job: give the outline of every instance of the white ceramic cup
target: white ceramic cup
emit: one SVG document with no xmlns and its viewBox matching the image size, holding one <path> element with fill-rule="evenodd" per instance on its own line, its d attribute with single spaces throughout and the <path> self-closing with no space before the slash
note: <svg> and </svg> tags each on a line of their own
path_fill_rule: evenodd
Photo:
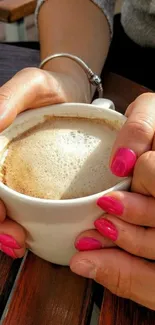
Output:
<svg viewBox="0 0 155 325">
<path fill-rule="evenodd" d="M 75 252 L 74 241 L 78 234 L 85 230 L 94 228 L 93 222 L 104 213 L 96 204 L 97 199 L 101 196 L 113 190 L 128 190 L 131 179 L 127 178 L 112 188 L 97 194 L 81 198 L 65 200 L 52 200 L 36 198 L 24 195 L 13 190 L 0 182 L 0 197 L 6 205 L 8 216 L 23 226 L 27 232 L 27 243 L 29 248 L 37 255 L 44 259 L 57 264 L 68 265 L 70 259 Z M 114 124 L 116 128 L 120 129 L 126 119 L 123 115 L 115 111 L 113 103 L 105 99 L 96 100 L 91 104 L 81 104 L 73 103 L 54 105 L 25 112 L 19 115 L 11 126 L 0 134 L 0 160 L 2 164 L 2 154 L 7 144 L 15 137 L 44 120 L 45 116 L 62 116 L 94 118 L 105 119 Z"/>
</svg>

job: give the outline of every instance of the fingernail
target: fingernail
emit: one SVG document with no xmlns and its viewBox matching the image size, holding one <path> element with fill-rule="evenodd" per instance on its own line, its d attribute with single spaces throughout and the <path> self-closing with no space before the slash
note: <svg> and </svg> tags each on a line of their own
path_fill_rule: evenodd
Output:
<svg viewBox="0 0 155 325">
<path fill-rule="evenodd" d="M 100 249 L 102 248 L 102 244 L 97 240 L 93 238 L 87 237 L 86 237 L 79 239 L 75 244 L 75 248 L 80 251 L 87 251 L 91 250 Z"/>
<path fill-rule="evenodd" d="M 94 224 L 97 230 L 104 236 L 112 240 L 112 241 L 116 241 L 118 237 L 118 232 L 116 228 L 111 221 L 110 221 L 106 219 L 100 219 L 96 220 Z"/>
<path fill-rule="evenodd" d="M 106 196 L 99 198 L 97 201 L 97 205 L 106 212 L 112 214 L 114 214 L 120 216 L 123 214 L 124 208 L 123 204 L 117 199 L 111 196 Z"/>
<path fill-rule="evenodd" d="M 126 148 L 119 148 L 116 153 L 114 157 L 111 165 L 111 169 L 112 173 L 119 177 L 124 177 L 128 176 L 131 172 L 136 162 L 136 158 L 137 159 L 135 152 L 130 149 Z"/>
<path fill-rule="evenodd" d="M 71 270 L 75 273 L 81 276 L 88 278 L 94 279 L 96 274 L 96 269 L 94 264 L 87 260 L 83 260 L 83 261 L 75 263 L 72 265 L 71 266 Z"/>
<path fill-rule="evenodd" d="M 1 245 L 0 250 L 6 254 L 7 255 L 14 259 L 18 258 L 17 257 L 13 249 L 8 247 L 4 245 Z"/>
<path fill-rule="evenodd" d="M 0 234 L 0 244 L 4 245 L 5 246 L 9 247 L 13 249 L 19 249 L 21 248 L 19 244 L 17 242 L 12 236 L 5 234 Z"/>
</svg>

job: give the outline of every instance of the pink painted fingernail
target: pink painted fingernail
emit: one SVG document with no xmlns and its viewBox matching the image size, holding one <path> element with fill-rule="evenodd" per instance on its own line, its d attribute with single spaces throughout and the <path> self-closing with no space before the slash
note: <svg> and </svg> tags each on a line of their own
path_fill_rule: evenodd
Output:
<svg viewBox="0 0 155 325">
<path fill-rule="evenodd" d="M 8 247 L 4 245 L 1 245 L 0 248 L 0 250 L 6 254 L 7 255 L 14 259 L 18 258 L 17 257 L 13 249 Z"/>
<path fill-rule="evenodd" d="M 97 240 L 93 238 L 87 237 L 86 237 L 79 239 L 75 244 L 75 248 L 80 251 L 86 251 L 91 250 L 100 249 L 102 248 L 102 244 Z"/>
<path fill-rule="evenodd" d="M 0 234 L 0 244 L 1 244 L 10 248 L 15 249 L 19 249 L 21 248 L 19 244 L 17 242 L 12 236 L 5 234 Z"/>
<path fill-rule="evenodd" d="M 99 198 L 97 201 L 97 205 L 106 212 L 112 214 L 120 216 L 123 214 L 124 208 L 123 204 L 117 199 L 111 196 L 106 196 Z"/>
<path fill-rule="evenodd" d="M 136 156 L 135 152 L 130 149 L 126 148 L 119 148 L 116 153 L 113 159 L 111 166 L 111 170 L 113 174 L 119 177 L 124 177 L 128 176 L 131 172 L 136 162 L 137 157 Z"/>
<path fill-rule="evenodd" d="M 116 228 L 111 221 L 110 221 L 106 219 L 100 219 L 96 220 L 94 224 L 97 230 L 104 236 L 112 240 L 112 241 L 116 241 L 118 237 L 118 232 Z"/>
</svg>

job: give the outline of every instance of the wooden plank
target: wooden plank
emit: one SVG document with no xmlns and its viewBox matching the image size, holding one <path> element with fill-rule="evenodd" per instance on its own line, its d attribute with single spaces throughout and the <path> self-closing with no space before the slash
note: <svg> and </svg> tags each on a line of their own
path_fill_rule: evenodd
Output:
<svg viewBox="0 0 155 325">
<path fill-rule="evenodd" d="M 7 23 L 14 22 L 23 18 L 33 13 L 35 13 L 34 12 L 36 5 L 36 0 L 0 0 L 0 21 L 7 22 Z"/>
<path fill-rule="evenodd" d="M 104 97 L 109 98 L 114 102 L 117 109 L 119 112 L 124 113 L 127 107 L 130 103 L 136 99 L 136 97 L 145 92 L 151 91 L 144 87 L 123 77 L 120 76 L 113 73 L 105 73 L 103 77 L 104 91 Z"/>
<path fill-rule="evenodd" d="M 0 319 L 3 312 L 7 301 L 14 283 L 18 270 L 20 266 L 21 260 L 15 261 L 5 255 L 1 252 L 0 253 Z"/>
<path fill-rule="evenodd" d="M 73 274 L 68 267 L 63 267 L 50 264 L 35 256 L 31 253 L 29 253 L 17 282 L 9 305 L 3 317 L 2 325 L 71 325 L 88 325 L 90 318 L 92 307 L 92 282 Z"/>
<path fill-rule="evenodd" d="M 119 298 L 112 294 L 107 290 L 105 290 L 104 302 L 103 303 L 101 310 L 100 320 L 99 325 L 155 325 L 155 312 L 154 312 L 135 303 L 125 299 Z"/>
</svg>

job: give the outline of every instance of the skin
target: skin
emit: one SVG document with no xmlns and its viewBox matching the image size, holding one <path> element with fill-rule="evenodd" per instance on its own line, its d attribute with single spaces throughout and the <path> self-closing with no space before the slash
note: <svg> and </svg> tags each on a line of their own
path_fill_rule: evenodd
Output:
<svg viewBox="0 0 155 325">
<path fill-rule="evenodd" d="M 48 0 L 41 8 L 38 21 L 41 50 L 41 59 L 52 53 L 65 52 L 74 53 L 85 61 L 96 73 L 100 74 L 103 65 L 107 56 L 110 40 L 109 26 L 105 17 L 101 10 L 89 0 L 71 0 L 64 0 L 61 4 L 61 11 L 58 0 Z M 73 61 L 69 59 L 60 58 L 51 61 L 44 66 L 44 70 L 33 68 L 28 68 L 19 72 L 10 80 L 0 88 L 0 132 L 9 126 L 18 114 L 23 111 L 32 108 L 36 108 L 57 103 L 70 102 L 91 102 L 92 97 L 95 89 L 91 87 L 85 74 L 81 67 Z M 14 250 L 15 255 L 19 257 L 23 256 L 25 252 L 25 247 L 26 235 L 24 230 L 18 225 L 12 221 L 7 219 L 5 208 L 2 202 L 0 204 L 0 234 L 6 234 L 12 236 L 22 248 Z"/>
<path fill-rule="evenodd" d="M 145 259 L 154 260 L 155 255 L 154 216 L 155 195 L 154 176 L 154 151 L 155 109 L 155 95 L 148 93 L 137 98 L 127 109 L 128 120 L 120 132 L 113 149 L 111 159 L 119 147 L 127 147 L 133 150 L 138 158 L 134 170 L 132 184 L 132 193 L 112 193 L 112 195 L 124 205 L 124 211 L 121 216 L 108 214 L 104 215 L 116 227 L 118 235 L 115 241 L 106 238 L 97 230 L 90 230 L 80 235 L 77 241 L 83 237 L 94 238 L 100 241 L 103 249 L 92 251 L 79 252 L 72 259 L 70 263 L 71 270 L 76 273 L 94 279 L 119 296 L 126 297 L 138 302 L 150 308 L 155 309 L 154 297 L 155 293 L 155 268 L 154 263 Z M 64 0 L 61 5 L 61 11 L 57 0 L 48 0 L 41 8 L 39 16 L 39 29 L 42 59 L 52 53 L 65 52 L 74 53 L 85 61 L 96 73 L 100 74 L 103 65 L 108 51 L 110 35 L 108 24 L 104 15 L 99 8 L 89 0 Z M 16 74 L 13 78 L 0 88 L 0 127 L 1 131 L 11 124 L 17 115 L 24 110 L 62 102 L 91 102 L 94 90 L 90 85 L 84 72 L 76 63 L 68 59 L 59 59 L 51 61 L 44 66 L 44 71 L 34 68 L 25 69 Z M 12 236 L 21 247 L 13 251 L 18 258 L 24 255 L 26 244 L 26 235 L 24 230 L 17 224 L 7 218 L 4 205 L 0 201 L 0 234 L 6 234 Z"/>
<path fill-rule="evenodd" d="M 119 147 L 126 147 L 130 148 L 136 152 L 138 158 L 133 173 L 131 189 L 133 193 L 125 192 L 113 192 L 109 195 L 119 201 L 123 206 L 123 212 L 121 215 L 105 213 L 102 218 L 111 222 L 117 232 L 117 239 L 110 241 L 108 236 L 108 242 L 101 229 L 90 230 L 80 235 L 76 240 L 75 246 L 83 238 L 91 238 L 96 239 L 102 244 L 102 249 L 82 252 L 77 253 L 72 259 L 70 263 L 71 270 L 80 275 L 93 279 L 107 288 L 111 291 L 119 296 L 131 299 L 151 309 L 155 310 L 155 303 L 154 299 L 155 289 L 154 283 L 155 279 L 155 267 L 154 263 L 155 255 L 155 171 L 154 163 L 155 159 L 155 143 L 154 128 L 155 116 L 154 112 L 155 98 L 154 94 L 148 93 L 137 98 L 127 109 L 128 120 L 120 132 L 113 149 L 112 156 Z M 133 139 L 136 133 L 136 141 Z"/>
</svg>

